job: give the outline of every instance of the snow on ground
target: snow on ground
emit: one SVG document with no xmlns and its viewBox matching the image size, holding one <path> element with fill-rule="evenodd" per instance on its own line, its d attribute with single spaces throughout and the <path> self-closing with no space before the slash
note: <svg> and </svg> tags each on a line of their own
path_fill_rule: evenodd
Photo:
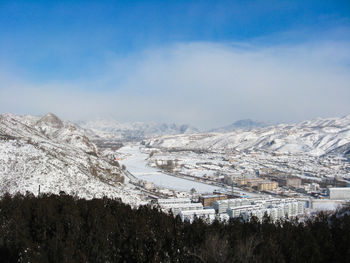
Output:
<svg viewBox="0 0 350 263">
<path fill-rule="evenodd" d="M 172 148 L 182 150 L 230 151 L 255 151 L 260 150 L 285 154 L 291 153 L 296 154 L 314 155 L 319 156 L 336 150 L 350 142 L 350 115 L 342 118 L 318 119 L 297 124 L 291 125 L 284 124 L 246 131 L 237 130 L 229 133 L 207 133 L 192 135 L 179 135 L 173 136 L 169 135 L 153 138 L 146 141 L 147 145 L 154 148 L 170 149 Z"/>
<path fill-rule="evenodd" d="M 138 145 L 128 145 L 118 150 L 118 153 L 126 156 L 125 159 L 121 160 L 120 163 L 125 165 L 130 172 L 136 177 L 140 179 L 145 180 L 152 182 L 156 185 L 165 188 L 181 191 L 185 191 L 189 192 L 194 187 L 198 193 L 211 193 L 219 187 L 205 184 L 188 180 L 167 175 L 159 171 L 158 169 L 147 166 L 147 161 L 148 155 L 140 152 Z"/>
<path fill-rule="evenodd" d="M 141 201 L 138 197 L 139 193 L 131 189 L 127 186 L 110 184 L 99 179 L 84 171 L 88 168 L 88 162 L 83 158 L 75 158 L 74 162 L 70 162 L 69 158 L 60 159 L 54 158 L 41 150 L 20 141 L 8 141 L 0 143 L 0 193 L 8 192 L 13 194 L 17 192 L 25 193 L 28 191 L 37 194 L 40 186 L 41 193 L 53 193 L 57 194 L 61 191 L 84 198 L 90 199 L 95 197 L 98 198 L 105 196 L 116 198 L 120 198 L 126 203 L 138 205 Z"/>
<path fill-rule="evenodd" d="M 190 192 L 191 188 L 195 188 L 197 192 L 203 194 L 208 193 L 212 194 L 214 190 L 225 190 L 228 188 L 221 188 L 217 186 L 206 184 L 168 175 L 163 173 L 156 168 L 151 167 L 147 166 L 149 155 L 140 151 L 140 146 L 135 144 L 126 146 L 118 150 L 117 154 L 122 156 L 121 164 L 124 164 L 131 173 L 136 177 L 140 179 L 152 182 L 157 186 L 174 190 L 181 191 Z M 251 197 L 256 196 L 265 195 L 248 192 L 234 186 L 234 191 Z M 188 162 L 196 163 L 195 162 L 199 161 L 193 157 L 191 153 L 189 154 L 194 158 L 189 158 Z M 204 173 L 208 174 L 212 171 L 205 170 L 198 172 L 196 172 L 198 177 L 199 173 Z M 230 192 L 231 188 L 228 189 Z"/>
<path fill-rule="evenodd" d="M 72 124 L 60 120 L 51 113 L 38 120 L 38 118 L 30 118 L 26 116 L 18 116 L 4 113 L 0 118 L 0 195 L 8 192 L 12 194 L 19 192 L 24 193 L 28 191 L 38 195 L 39 186 L 41 193 L 53 193 L 57 194 L 61 191 L 87 199 L 106 196 L 114 198 L 120 198 L 126 203 L 133 205 L 138 205 L 144 202 L 139 196 L 140 192 L 132 189 L 132 186 L 121 183 L 121 170 L 110 160 L 98 152 L 96 146 L 89 141 L 82 131 Z"/>
<path fill-rule="evenodd" d="M 256 170 L 264 174 L 274 173 L 281 176 L 289 175 L 298 176 L 304 179 L 311 179 L 315 181 L 327 180 L 331 178 L 350 178 L 350 115 L 342 118 L 320 119 L 289 125 L 284 124 L 246 131 L 235 131 L 227 133 L 211 133 L 191 135 L 171 135 L 156 137 L 143 142 L 149 152 L 154 151 L 151 162 L 155 163 L 159 160 L 178 160 L 177 170 L 183 173 L 201 177 L 212 176 L 218 179 L 221 174 L 239 174 L 244 175 L 255 174 Z M 307 174 L 311 177 L 306 178 Z"/>
</svg>

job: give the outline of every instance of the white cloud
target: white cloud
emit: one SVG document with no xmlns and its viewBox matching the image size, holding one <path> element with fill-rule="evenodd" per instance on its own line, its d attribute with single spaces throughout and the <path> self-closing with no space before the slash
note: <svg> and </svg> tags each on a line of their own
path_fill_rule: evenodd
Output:
<svg viewBox="0 0 350 263">
<path fill-rule="evenodd" d="M 94 78 L 89 75 L 89 81 L 81 80 L 70 83 L 29 83 L 24 80 L 20 80 L 3 73 L 0 85 L 0 111 L 28 114 L 41 114 L 51 111 L 66 119 L 84 119 L 99 116 L 113 116 L 122 121 L 151 121 L 187 123 L 202 127 L 213 127 L 227 124 L 240 118 L 251 118 L 266 121 L 297 121 L 316 117 L 339 116 L 350 113 L 350 44 L 345 42 L 323 42 L 317 43 L 305 43 L 292 46 L 280 45 L 261 48 L 245 44 L 188 43 L 172 45 L 164 48 L 148 50 L 120 60 L 114 58 L 106 66 L 106 75 Z"/>
</svg>

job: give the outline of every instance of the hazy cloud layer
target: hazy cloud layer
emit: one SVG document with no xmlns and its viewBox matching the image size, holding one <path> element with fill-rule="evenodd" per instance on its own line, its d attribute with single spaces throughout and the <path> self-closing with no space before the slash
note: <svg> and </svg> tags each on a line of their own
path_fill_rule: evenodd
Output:
<svg viewBox="0 0 350 263">
<path fill-rule="evenodd" d="M 280 45 L 261 48 L 241 43 L 227 44 L 203 43 L 191 43 L 171 45 L 165 48 L 151 49 L 122 59 L 111 56 L 110 61 L 104 65 L 95 65 L 106 70 L 103 76 L 89 76 L 84 80 L 77 80 L 73 82 L 35 83 L 6 70 L 0 71 L 0 111 L 24 114 L 43 114 L 47 112 L 53 112 L 64 118 L 73 120 L 93 118 L 99 116 L 114 117 L 120 121 L 152 121 L 186 123 L 205 128 L 221 126 L 243 118 L 250 118 L 263 121 L 281 121 L 288 122 L 320 117 L 340 116 L 350 114 L 350 44 L 346 42 L 323 42 L 317 43 L 308 43 L 291 46 Z"/>
</svg>

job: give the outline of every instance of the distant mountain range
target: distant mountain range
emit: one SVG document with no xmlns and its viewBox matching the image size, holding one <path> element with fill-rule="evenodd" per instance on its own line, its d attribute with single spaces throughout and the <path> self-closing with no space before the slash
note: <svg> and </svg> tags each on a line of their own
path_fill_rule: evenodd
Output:
<svg viewBox="0 0 350 263">
<path fill-rule="evenodd" d="M 131 141 L 137 141 L 155 136 L 170 134 L 185 134 L 196 133 L 200 131 L 192 126 L 186 125 L 169 124 L 150 122 L 149 123 L 143 122 L 120 123 L 115 120 L 101 119 L 94 119 L 96 120 L 82 121 L 76 123 L 85 130 L 87 135 L 93 140 L 104 139 L 108 140 Z"/>
<path fill-rule="evenodd" d="M 206 150 L 217 151 L 266 151 L 283 153 L 302 154 L 309 154 L 315 156 L 319 156 L 327 154 L 339 154 L 350 158 L 350 115 L 340 118 L 328 118 L 324 119 L 320 118 L 295 124 L 284 124 L 247 130 L 237 129 L 230 132 L 221 132 L 203 133 L 192 135 L 176 135 L 164 136 L 147 140 L 143 143 L 151 147 L 170 149 Z"/>
<path fill-rule="evenodd" d="M 83 128 L 88 136 L 94 141 L 103 140 L 128 141 L 139 141 L 148 138 L 164 135 L 191 134 L 200 133 L 201 130 L 189 125 L 183 124 L 183 125 L 152 122 L 137 122 L 121 123 L 113 119 L 94 119 L 96 120 L 80 121 L 76 122 L 79 126 Z M 244 120 L 239 120 L 227 126 L 210 130 L 207 132 L 229 132 L 237 130 L 248 130 L 265 127 L 272 125 L 267 123 L 255 121 L 248 119 L 242 119 Z"/>
</svg>

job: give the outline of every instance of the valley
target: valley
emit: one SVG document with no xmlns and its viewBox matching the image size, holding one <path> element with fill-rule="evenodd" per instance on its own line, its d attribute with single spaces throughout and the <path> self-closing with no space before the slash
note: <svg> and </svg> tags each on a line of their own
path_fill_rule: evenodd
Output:
<svg viewBox="0 0 350 263">
<path fill-rule="evenodd" d="M 174 128 L 180 126 L 146 125 L 149 131 L 159 131 L 159 127 L 164 127 L 162 131 L 176 134 L 156 134 L 142 133 L 138 139 L 130 140 L 125 138 L 132 127 L 140 129 L 140 124 L 123 125 L 107 122 L 89 123 L 88 130 L 70 122 L 60 120 L 57 116 L 50 114 L 40 117 L 3 114 L 0 119 L 0 160 L 1 192 L 31 192 L 37 195 L 39 191 L 57 193 L 63 191 L 80 197 L 89 198 L 107 196 L 121 198 L 126 202 L 137 206 L 146 203 L 155 198 L 178 197 L 198 198 L 215 193 L 237 197 L 247 197 L 251 198 L 269 196 L 297 198 L 303 200 L 315 200 L 328 198 L 327 188 L 332 187 L 345 187 L 349 185 L 350 175 L 350 164 L 348 155 L 350 139 L 350 116 L 338 118 L 312 120 L 292 125 L 282 124 L 275 126 L 267 126 L 258 123 L 257 127 L 237 128 L 232 131 L 187 133 L 182 129 Z M 239 123 L 253 125 L 253 122 L 244 121 Z M 119 128 L 111 129 L 111 125 Z M 99 142 L 96 147 L 96 137 Z"/>
</svg>

